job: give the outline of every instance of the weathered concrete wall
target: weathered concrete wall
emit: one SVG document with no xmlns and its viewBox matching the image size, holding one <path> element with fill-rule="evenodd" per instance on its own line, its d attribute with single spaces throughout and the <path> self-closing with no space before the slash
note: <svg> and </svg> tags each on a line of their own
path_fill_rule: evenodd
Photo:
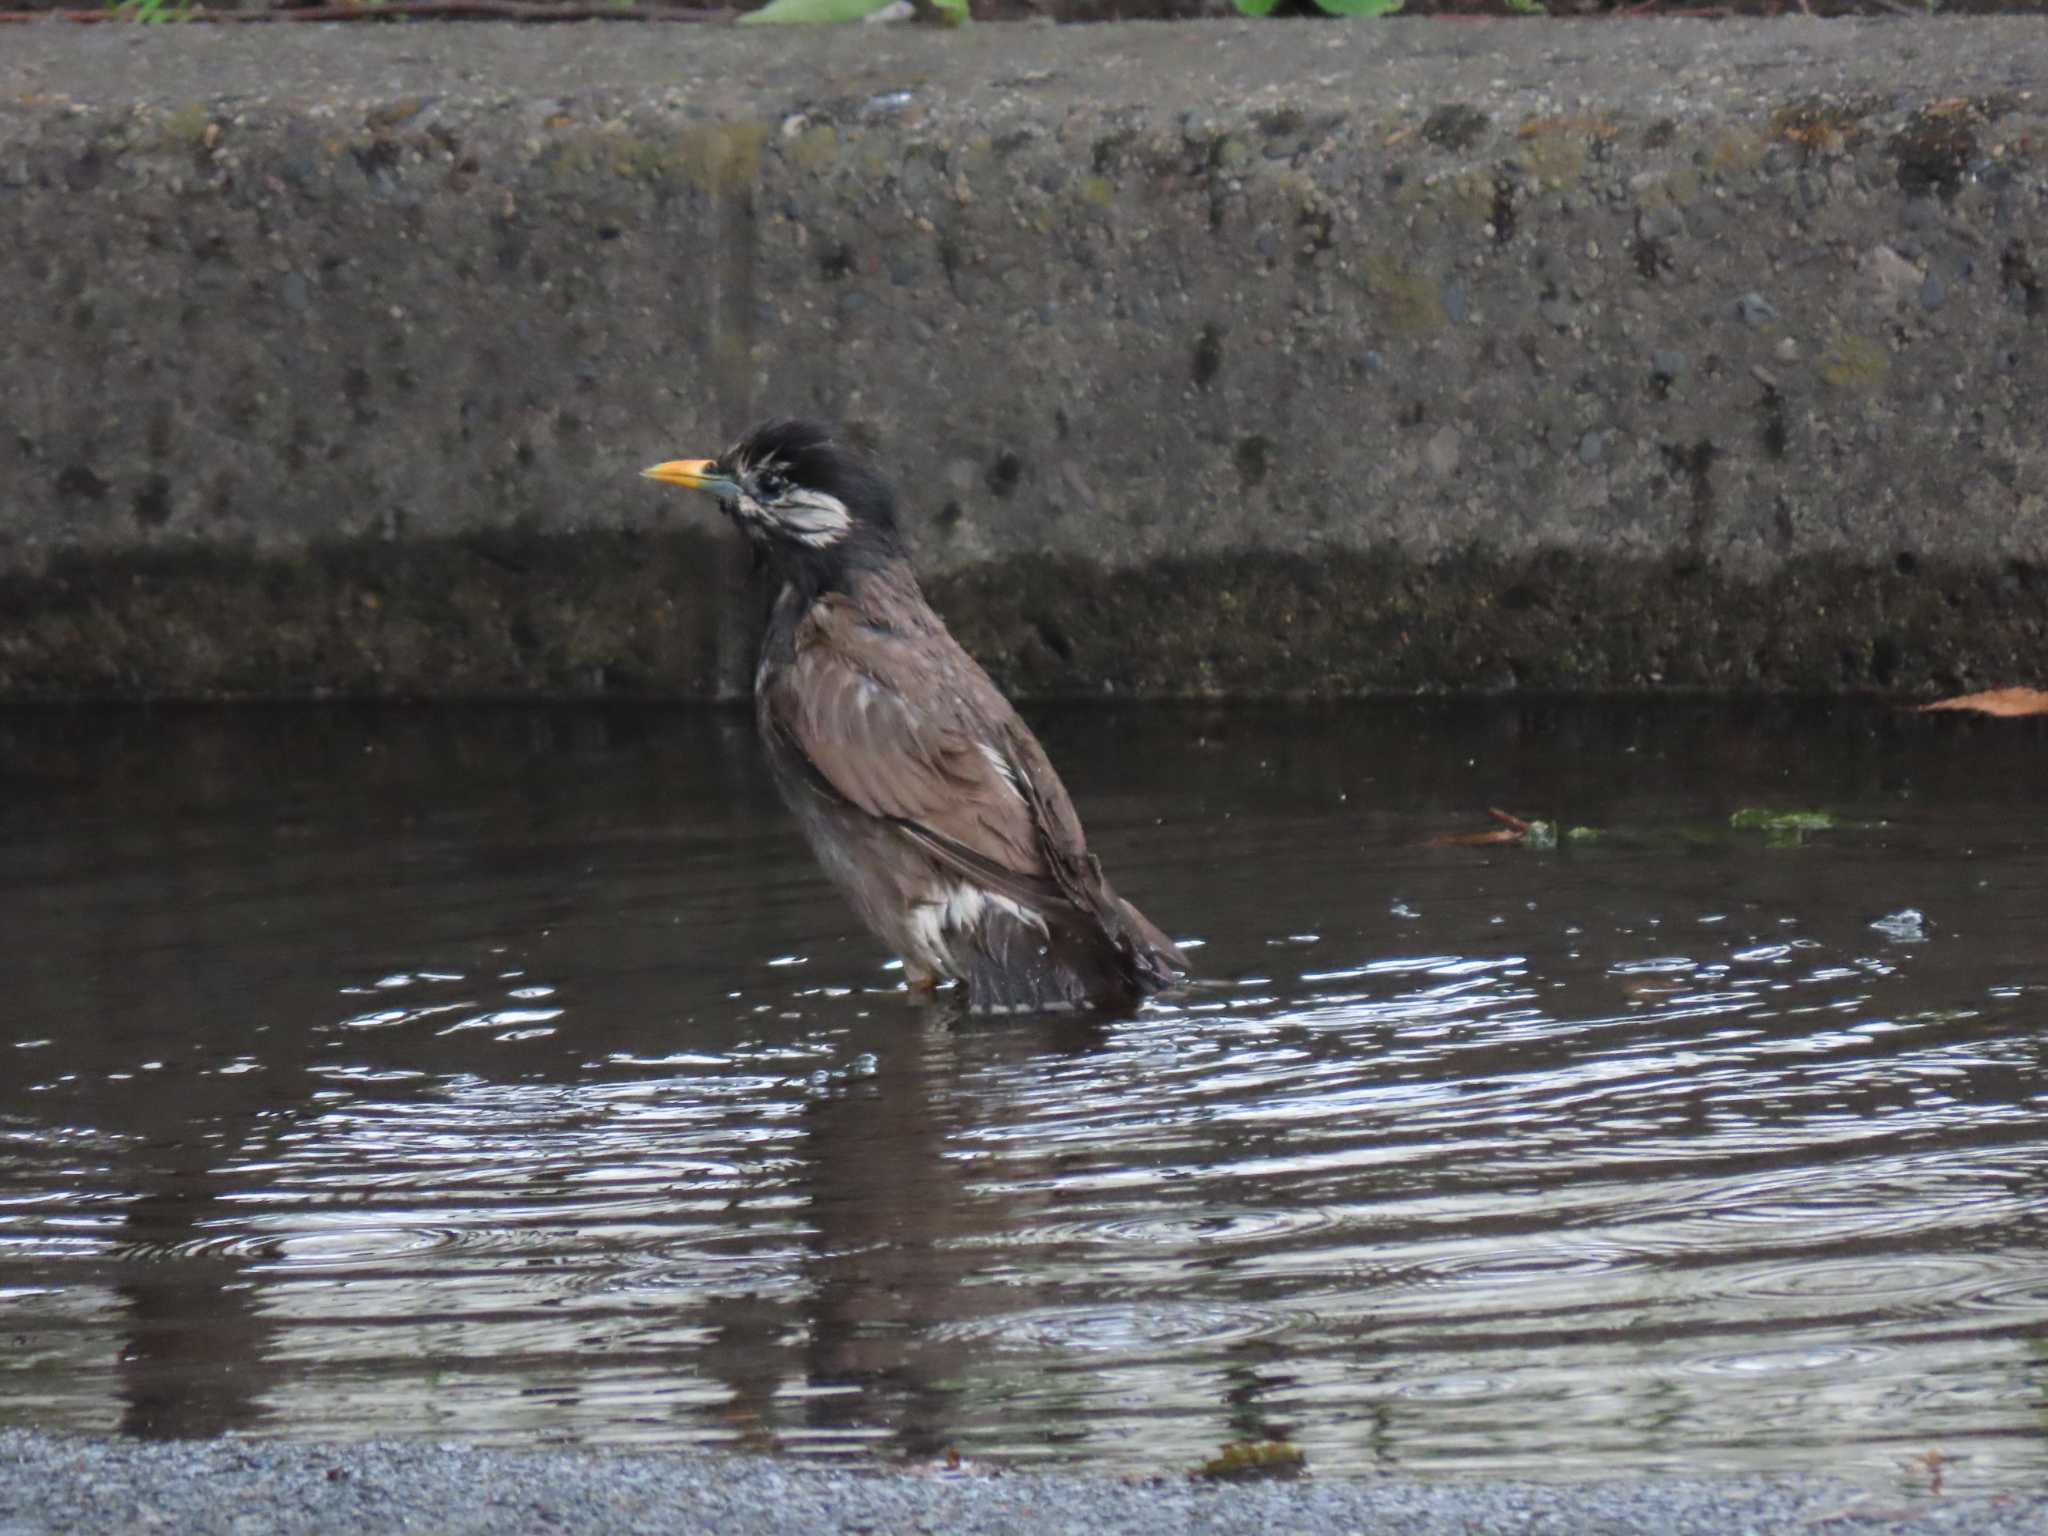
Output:
<svg viewBox="0 0 2048 1536">
<path fill-rule="evenodd" d="M 634 477 L 653 458 L 714 451 L 758 413 L 827 413 L 875 445 L 901 485 L 936 598 L 1002 679 L 1032 692 L 1290 692 L 1479 687 L 1937 688 L 2048 677 L 2048 23 L 1210 25 L 897 31 L 11 28 L 0 46 L 0 693 L 729 692 L 745 686 L 755 593 L 711 512 Z"/>
</svg>

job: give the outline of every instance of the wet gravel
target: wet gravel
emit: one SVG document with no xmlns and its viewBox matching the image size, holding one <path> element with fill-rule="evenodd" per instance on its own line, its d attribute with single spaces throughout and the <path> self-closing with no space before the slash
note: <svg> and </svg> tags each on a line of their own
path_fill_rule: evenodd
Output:
<svg viewBox="0 0 2048 1536">
<path fill-rule="evenodd" d="M 1710 1481 L 1652 1478 L 1554 1485 L 1510 1482 L 1305 1481 L 1221 1488 L 1174 1479 L 1127 1481 L 1087 1475 L 986 1470 L 861 1472 L 742 1457 L 488 1450 L 426 1442 L 306 1445 L 242 1441 L 142 1443 L 9 1432 L 0 1433 L 0 1536 L 152 1530 L 209 1533 L 504 1533 L 530 1531 L 921 1536 L 1146 1536 L 1150 1533 L 1288 1533 L 1292 1536 L 1470 1536 L 1477 1532 L 1596 1533 L 1965 1532 L 1986 1536 L 2048 1531 L 2048 1492 L 1981 1495 L 1867 1488 L 1820 1478 Z"/>
</svg>

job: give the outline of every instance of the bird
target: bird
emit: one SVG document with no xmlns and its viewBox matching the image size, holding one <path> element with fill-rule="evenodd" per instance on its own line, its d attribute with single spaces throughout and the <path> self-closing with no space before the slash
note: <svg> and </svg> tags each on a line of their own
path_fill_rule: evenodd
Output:
<svg viewBox="0 0 2048 1536">
<path fill-rule="evenodd" d="M 900 957 L 911 990 L 930 994 L 949 981 L 963 987 L 969 1012 L 1122 1011 L 1177 983 L 1189 967 L 1176 944 L 1110 886 L 1063 784 L 1040 743 L 981 665 L 952 636 L 921 590 L 897 516 L 895 492 L 866 455 L 818 422 L 777 418 L 755 427 L 714 459 L 669 460 L 641 471 L 650 480 L 713 495 L 781 583 L 761 643 L 754 685 L 757 725 L 774 780 L 824 870 L 872 932 Z"/>
</svg>

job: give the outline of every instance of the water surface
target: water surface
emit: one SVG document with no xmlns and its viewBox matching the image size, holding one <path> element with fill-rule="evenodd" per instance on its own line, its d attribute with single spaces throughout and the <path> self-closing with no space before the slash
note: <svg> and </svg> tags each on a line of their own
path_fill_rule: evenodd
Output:
<svg viewBox="0 0 2048 1536">
<path fill-rule="evenodd" d="M 916 1005 L 817 875 L 768 789 L 745 714 L 674 709 L 16 711 L 0 718 L 0 1423 L 149 1435 L 393 1435 L 896 1458 L 940 1453 L 1172 1472 L 1234 1438 L 1289 1436 L 1321 1472 L 1574 1476 L 1661 1468 L 1895 1470 L 1937 1450 L 1954 1481 L 2015 1482 L 2048 1473 L 2048 866 L 2041 724 L 1903 716 L 1872 707 L 1534 704 L 1271 710 L 1058 710 L 1035 715 L 1119 887 L 1195 951 L 1204 982 L 1125 1021 L 961 1021 Z M 1553 849 L 1426 846 L 1485 825 L 1488 805 L 1599 832 Z M 1826 810 L 1836 825 L 1808 833 L 1731 830 L 1738 810 Z"/>
</svg>

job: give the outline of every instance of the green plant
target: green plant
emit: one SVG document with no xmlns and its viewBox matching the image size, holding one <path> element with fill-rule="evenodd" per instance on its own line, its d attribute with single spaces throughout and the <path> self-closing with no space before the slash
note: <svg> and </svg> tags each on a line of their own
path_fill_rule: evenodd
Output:
<svg viewBox="0 0 2048 1536">
<path fill-rule="evenodd" d="M 1547 6 L 1540 0 L 1504 0 L 1505 7 L 1512 13 L 1524 15 L 1547 15 Z"/>
<path fill-rule="evenodd" d="M 195 0 L 127 0 L 118 0 L 117 4 L 110 0 L 109 10 L 120 20 L 145 24 L 156 24 L 188 20 L 195 8 Z"/>
<path fill-rule="evenodd" d="M 1347 17 L 1378 18 L 1400 12 L 1406 0 L 1315 0 L 1317 7 L 1329 14 Z M 1235 9 L 1244 16 L 1263 16 L 1271 14 L 1279 4 L 1281 0 L 1232 0 Z"/>
</svg>

